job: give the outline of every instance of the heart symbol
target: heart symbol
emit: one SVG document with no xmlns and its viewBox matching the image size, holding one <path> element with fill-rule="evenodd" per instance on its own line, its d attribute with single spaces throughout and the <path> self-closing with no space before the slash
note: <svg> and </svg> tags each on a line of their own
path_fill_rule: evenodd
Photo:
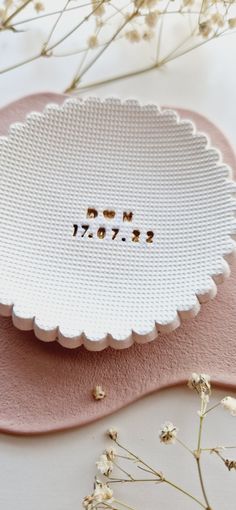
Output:
<svg viewBox="0 0 236 510">
<path fill-rule="evenodd" d="M 108 219 L 112 219 L 114 218 L 116 213 L 114 212 L 116 211 L 110 210 L 104 210 L 103 212 L 103 216 Z"/>
</svg>

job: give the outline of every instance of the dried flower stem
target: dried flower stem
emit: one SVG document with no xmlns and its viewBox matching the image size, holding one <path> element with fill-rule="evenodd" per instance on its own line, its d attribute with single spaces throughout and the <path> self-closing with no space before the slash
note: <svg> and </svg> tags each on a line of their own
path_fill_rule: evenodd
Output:
<svg viewBox="0 0 236 510">
<path fill-rule="evenodd" d="M 21 4 L 11 15 L 7 17 L 5 21 L 2 23 L 3 27 L 7 28 L 11 28 L 9 26 L 9 24 L 17 14 L 18 14 L 24 9 L 25 9 L 28 4 L 32 3 L 32 0 L 26 0 L 25 3 Z"/>
<path fill-rule="evenodd" d="M 157 480 L 154 478 L 150 479 L 146 478 L 135 478 L 129 479 L 115 478 L 109 477 L 109 484 L 114 483 L 131 483 L 148 482 L 152 482 L 161 483 L 161 480 Z"/>
<path fill-rule="evenodd" d="M 122 74 L 118 75 L 115 75 L 109 78 L 102 80 L 95 81 L 79 85 L 78 89 L 77 87 L 78 92 L 81 90 L 85 90 L 104 85 L 118 81 L 122 79 L 125 79 L 133 77 L 144 74 L 158 68 L 157 64 L 156 63 L 149 66 L 141 68 L 141 69 Z M 68 92 L 68 88 L 63 92 Z"/>
<path fill-rule="evenodd" d="M 109 478 L 109 484 L 114 483 L 146 483 L 144 482 L 151 483 L 149 482 L 154 483 L 152 482 L 159 483 L 165 483 L 170 486 L 174 488 L 188 497 L 193 500 L 206 510 L 210 509 L 210 507 L 206 507 L 204 503 L 202 503 L 199 499 L 195 497 L 187 491 L 173 482 L 165 478 L 161 479 L 153 479 L 143 478 L 145 479 L 139 478 L 135 479 L 134 477 L 131 481 L 131 479 L 117 479 Z"/>
<path fill-rule="evenodd" d="M 88 47 L 85 51 L 85 52 L 80 63 L 77 71 L 73 80 L 72 81 L 72 85 L 80 73 L 81 70 L 84 64 L 89 52 L 90 48 Z M 110 42 L 110 40 L 108 40 L 105 44 L 97 45 L 96 44 L 96 49 L 97 47 L 101 47 L 105 50 L 107 46 Z M 107 17 L 107 21 L 113 18 L 117 13 L 117 12 L 114 12 L 108 19 Z M 101 29 L 100 27 L 96 32 L 95 36 L 97 36 L 99 33 Z M 120 13 L 122 12 L 122 8 L 117 11 Z M 130 1 L 128 4 L 123 7 L 126 8 L 129 4 L 130 6 Z M 115 40 L 117 41 L 118 38 L 116 36 Z M 66 89 L 65 93 L 70 91 L 68 91 Z M 69 90 L 71 86 L 70 84 L 69 88 Z"/>
<path fill-rule="evenodd" d="M 121 505 L 125 508 L 129 510 L 135 510 L 134 508 L 127 505 L 121 501 L 116 499 L 115 498 L 115 502 Z"/>
<path fill-rule="evenodd" d="M 68 32 L 61 38 L 59 40 L 49 47 L 47 51 L 51 51 L 56 47 L 66 40 L 69 37 L 76 31 L 86 22 L 90 19 L 92 15 L 94 15 L 99 8 L 100 7 L 103 5 L 106 0 L 101 0 L 93 10 L 86 16 L 76 25 Z"/>
<path fill-rule="evenodd" d="M 77 55 L 88 52 L 88 47 L 86 46 L 82 47 L 84 48 L 77 49 L 69 52 L 63 53 L 53 53 L 53 57 L 56 58 L 63 58 Z M 96 49 L 106 46 L 109 41 L 106 41 L 99 43 L 96 45 Z M 124 38 L 124 35 L 120 35 L 119 38 L 118 36 L 114 42 L 119 41 L 119 40 Z"/>
<path fill-rule="evenodd" d="M 115 441 L 116 445 L 126 452 L 127 453 L 134 459 L 139 462 L 147 468 L 155 475 L 159 478 L 163 478 L 161 477 L 163 476 L 161 472 L 157 471 L 144 461 L 138 456 L 132 452 L 124 446 L 120 444 L 116 439 Z"/>
<path fill-rule="evenodd" d="M 206 510 L 211 510 L 210 507 L 206 507 L 202 502 L 188 492 L 186 491 L 181 487 L 180 487 L 172 482 L 166 479 L 165 478 L 164 482 L 171 486 L 177 490 L 181 492 L 197 503 L 203 508 Z"/>
<path fill-rule="evenodd" d="M 184 489 L 168 479 L 164 477 L 162 473 L 154 469 L 142 459 L 120 443 L 116 439 L 115 441 L 116 445 L 126 452 L 134 459 L 139 462 L 144 466 L 148 468 L 149 472 L 158 477 L 155 479 L 134 479 L 136 478 L 130 479 L 109 479 L 110 483 L 120 483 L 143 482 L 152 482 L 165 483 L 170 486 L 171 486 L 188 497 L 193 500 L 206 510 L 210 510 L 209 504 L 207 507 L 197 498 Z"/>
<path fill-rule="evenodd" d="M 54 16 L 61 13 L 61 9 L 57 9 L 59 10 L 52 11 L 48 13 L 45 13 L 18 21 L 14 23 L 14 27 L 12 26 L 10 28 L 14 28 L 17 26 L 31 22 L 36 21 L 53 16 Z M 178 10 L 167 11 L 166 10 L 165 15 L 177 14 L 186 15 L 186 16 L 197 15 L 199 11 L 197 10 L 185 11 L 181 10 L 183 11 Z M 66 9 L 66 13 L 80 9 L 91 5 L 91 0 L 90 1 L 71 7 L 70 7 Z M 139 13 L 140 18 L 145 16 L 146 14 Z M 158 16 L 163 16 L 164 12 L 160 12 Z M 230 1 L 229 3 L 229 7 L 231 5 Z M 97 3 L 99 3 L 98 0 Z"/>
<path fill-rule="evenodd" d="M 117 499 L 114 499 L 114 502 L 117 503 L 124 508 L 128 510 L 136 510 L 136 509 L 132 507 Z M 112 505 L 111 507 L 109 503 L 103 502 L 102 505 L 104 505 L 104 508 L 108 508 L 112 510 L 120 510 Z M 98 508 L 98 504 L 99 505 L 101 504 L 99 503 L 95 505 L 94 508 Z"/>
<path fill-rule="evenodd" d="M 132 475 L 122 468 L 119 464 L 114 461 L 113 462 L 114 466 L 116 466 L 118 470 L 119 470 L 127 476 L 129 476 L 127 477 L 131 480 L 129 481 L 133 481 L 134 480 L 132 476 Z"/>
<path fill-rule="evenodd" d="M 87 89 L 122 79 L 140 75 L 146 72 L 157 69 L 170 62 L 186 54 L 219 37 L 235 33 L 232 29 L 236 27 L 236 19 L 233 11 L 231 16 L 231 7 L 236 4 L 236 0 L 219 0 L 219 4 L 208 0 L 202 0 L 199 8 L 188 7 L 186 0 L 182 0 L 177 10 L 169 10 L 170 0 L 166 0 L 162 10 L 158 14 L 156 35 L 157 39 L 156 58 L 154 63 L 146 67 L 103 80 L 82 84 L 82 79 L 114 41 L 127 36 L 122 32 L 126 25 L 133 25 L 132 31 L 137 34 L 136 39 L 129 38 L 130 42 L 137 42 L 143 40 L 150 40 L 140 30 L 140 19 L 145 26 L 146 17 L 155 13 L 153 9 L 154 4 L 145 0 L 131 0 L 126 6 L 117 6 L 110 0 L 91 0 L 72 7 L 68 7 L 71 0 L 66 1 L 64 8 L 50 12 L 20 20 L 15 23 L 15 17 L 29 5 L 34 0 L 21 0 L 20 4 L 14 1 L 6 5 L 2 21 L 0 25 L 0 31 L 7 30 L 17 31 L 17 26 L 31 21 L 38 20 L 51 16 L 58 16 L 51 29 L 49 34 L 40 51 L 36 54 L 16 64 L 0 70 L 0 74 L 11 71 L 43 57 L 63 57 L 85 53 L 76 74 L 66 92 L 73 92 L 77 90 Z M 96 12 L 103 6 L 115 10 L 114 16 L 121 16 L 123 21 L 107 41 L 101 41 L 95 46 L 102 49 L 84 66 L 89 51 L 93 47 L 80 48 L 76 51 L 56 55 L 53 50 L 67 39 L 95 14 L 98 21 L 96 34 L 101 31 L 102 27 L 109 23 L 109 16 L 102 19 L 96 16 Z M 167 14 L 171 14 L 188 16 L 189 20 L 193 16 L 198 19 L 188 38 L 181 42 L 167 55 L 163 58 L 159 59 L 165 17 Z M 92 4 L 92 10 L 60 38 L 48 47 L 49 42 L 62 16 L 69 12 Z M 182 50 L 184 44 L 191 40 L 194 35 L 200 36 L 205 39 Z M 16 6 L 14 11 L 9 15 L 10 7 Z M 154 31 L 148 35 L 151 39 L 154 35 Z M 131 5 L 133 10 L 130 15 Z"/>
<path fill-rule="evenodd" d="M 36 55 L 35 55 L 23 61 L 19 62 L 18 63 L 3 69 L 1 70 L 0 68 L 0 75 L 5 73 L 16 69 L 23 66 L 36 60 L 41 56 L 42 56 L 41 53 Z"/>
<path fill-rule="evenodd" d="M 115 447 L 105 450 L 96 463 L 98 469 L 106 478 L 106 483 L 100 482 L 95 477 L 95 486 L 94 491 L 83 499 L 84 506 L 87 510 L 108 508 L 112 510 L 119 510 L 120 507 L 130 510 L 134 510 L 133 508 L 119 500 L 115 499 L 113 490 L 114 486 L 120 483 L 126 484 L 137 483 L 161 485 L 165 483 L 196 503 L 205 510 L 214 510 L 210 505 L 203 478 L 201 467 L 201 454 L 205 451 L 216 454 L 226 467 L 228 471 L 236 470 L 236 460 L 225 457 L 221 450 L 236 448 L 236 446 L 222 446 L 211 448 L 202 448 L 203 425 L 206 414 L 220 405 L 233 416 L 236 416 L 236 398 L 230 396 L 226 396 L 217 404 L 207 409 L 212 391 L 211 386 L 210 375 L 193 373 L 188 382 L 188 387 L 195 392 L 200 400 L 199 423 L 196 450 L 191 450 L 178 436 L 178 427 L 170 421 L 166 421 L 161 427 L 159 431 L 159 438 L 161 443 L 167 445 L 173 444 L 177 442 L 193 456 L 197 464 L 197 470 L 201 491 L 203 496 L 203 500 L 196 497 L 182 487 L 170 480 L 160 471 L 152 467 L 140 457 L 134 453 L 120 442 L 118 430 L 112 427 L 107 431 L 107 435 L 124 454 L 120 456 Z M 120 466 L 119 460 L 114 459 L 124 459 L 134 464 L 138 470 L 143 471 L 147 476 L 142 478 L 132 474 Z M 115 475 L 112 468 L 116 468 L 124 474 L 122 479 L 121 474 Z M 118 504 L 118 509 L 114 504 Z"/>
<path fill-rule="evenodd" d="M 78 91 L 83 90 L 88 90 L 92 88 L 109 84 L 118 81 L 122 79 L 126 79 L 144 74 L 151 71 L 156 70 L 162 67 L 168 63 L 178 58 L 187 54 L 211 41 L 216 38 L 223 37 L 226 35 L 230 35 L 228 31 L 224 31 L 216 35 L 214 35 L 209 39 L 202 41 L 195 45 L 187 49 L 182 52 L 175 54 L 177 50 L 181 48 L 187 41 L 191 39 L 192 35 L 190 35 L 165 57 L 162 60 L 158 61 L 151 65 L 143 68 L 119 75 L 115 75 L 109 78 L 86 83 L 87 84 L 81 84 L 77 87 Z M 68 93 L 75 89 L 67 89 L 63 92 Z"/>
<path fill-rule="evenodd" d="M 54 48 L 55 49 L 58 46 L 74 33 L 77 30 L 87 21 L 90 19 L 90 18 L 96 11 L 106 0 L 101 0 L 91 12 L 85 17 L 74 27 L 61 38 L 52 45 L 45 50 L 44 44 L 40 52 L 30 58 L 13 65 L 8 67 L 1 70 L 0 71 L 0 75 L 23 66 L 40 58 L 40 57 L 51 56 L 50 54 Z M 31 1 L 33 0 L 28 0 L 28 4 Z M 12 14 L 16 15 L 16 11 Z M 27 5 L 25 2 L 24 7 Z M 10 18 L 9 16 L 8 21 Z"/>
<path fill-rule="evenodd" d="M 60 10 L 52 11 L 48 13 L 45 13 L 35 16 L 21 20 L 14 23 L 14 27 L 34 21 L 37 21 L 47 17 L 54 16 L 61 13 L 62 12 L 61 8 Z M 66 10 L 67 13 L 71 11 L 77 10 L 91 5 L 91 0 L 88 2 L 71 7 L 67 9 Z"/>
<path fill-rule="evenodd" d="M 46 41 L 43 46 L 45 52 L 46 54 L 48 50 L 47 49 L 48 44 L 51 39 L 54 32 L 62 16 L 67 9 L 67 7 L 69 4 L 71 0 L 67 0 L 62 10 L 60 11 L 58 16 L 55 22 L 52 26 L 51 30 Z"/>
<path fill-rule="evenodd" d="M 194 451 L 189 448 L 184 442 L 177 437 L 176 436 L 176 440 L 175 438 L 176 442 L 177 442 L 192 455 L 195 456 Z"/>
<path fill-rule="evenodd" d="M 205 411 L 204 416 L 206 415 L 213 410 L 220 406 L 220 402 L 218 402 L 218 403 L 214 405 Z"/>
<path fill-rule="evenodd" d="M 214 39 L 221 37 L 225 36 L 226 35 L 226 31 L 225 31 L 218 34 L 215 34 L 211 37 L 210 38 L 200 42 L 197 44 L 188 48 L 182 52 L 175 54 L 177 49 L 177 48 L 166 57 L 160 62 L 159 61 L 159 65 L 162 65 L 170 62 L 195 50 L 208 43 Z M 191 34 L 179 47 L 178 50 L 186 41 L 191 39 Z"/>
<path fill-rule="evenodd" d="M 195 456 L 197 464 L 198 473 L 201 487 L 203 496 L 207 506 L 207 510 L 211 510 L 211 509 L 206 492 L 202 474 L 200 459 L 201 453 L 201 446 L 202 432 L 203 426 L 204 414 L 201 414 L 199 418 L 199 429 L 198 434 L 197 451 L 195 452 Z M 204 407 L 204 403 L 202 398 L 201 402 L 202 404 L 202 408 Z"/>
<path fill-rule="evenodd" d="M 164 16 L 166 13 L 168 9 L 170 2 L 170 0 L 167 3 L 165 8 L 163 12 L 163 16 L 161 18 L 159 31 L 158 35 L 157 46 L 156 58 L 156 62 L 158 62 L 161 48 L 162 32 L 163 34 L 164 24 Z"/>
<path fill-rule="evenodd" d="M 126 19 L 125 20 L 119 27 L 113 35 L 107 44 L 101 50 L 89 63 L 79 75 L 74 78 L 69 86 L 65 91 L 65 93 L 69 93 L 75 89 L 77 85 L 81 80 L 82 78 L 88 71 L 97 61 L 102 55 L 109 47 L 119 34 L 125 27 L 128 23 L 138 15 L 140 6 L 130 15 L 130 17 Z"/>
<path fill-rule="evenodd" d="M 233 449 L 235 449 L 236 448 L 235 444 L 234 446 L 218 446 L 210 448 L 201 448 L 201 451 L 208 451 L 213 452 L 217 450 Z"/>
<path fill-rule="evenodd" d="M 158 62 L 159 67 L 160 66 L 172 60 L 172 58 L 171 57 L 175 55 L 176 51 L 186 44 L 194 35 L 196 31 L 196 28 L 194 28 L 194 29 L 190 35 L 189 35 L 176 46 L 168 55 Z"/>
</svg>

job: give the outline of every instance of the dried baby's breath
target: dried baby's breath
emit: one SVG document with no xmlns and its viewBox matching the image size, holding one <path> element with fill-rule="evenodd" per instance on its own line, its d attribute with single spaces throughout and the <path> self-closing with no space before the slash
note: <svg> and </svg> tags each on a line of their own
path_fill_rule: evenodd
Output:
<svg viewBox="0 0 236 510">
<path fill-rule="evenodd" d="M 106 2 L 99 2 L 99 0 L 91 0 L 92 8 L 94 17 L 95 16 L 100 17 L 104 15 L 105 13 L 105 8 L 104 3 Z"/>
<path fill-rule="evenodd" d="M 43 11 L 44 11 L 45 7 L 43 3 L 39 1 L 36 1 L 34 4 L 34 8 L 37 13 L 39 13 Z"/>
<path fill-rule="evenodd" d="M 134 3 L 135 7 L 140 8 L 152 8 L 156 5 L 158 0 L 134 0 Z"/>
<path fill-rule="evenodd" d="M 184 7 L 191 6 L 194 4 L 194 0 L 183 0 L 183 5 Z"/>
<path fill-rule="evenodd" d="M 236 461 L 226 459 L 225 462 L 225 464 L 229 471 L 233 470 L 231 469 L 236 469 Z"/>
<path fill-rule="evenodd" d="M 228 24 L 230 29 L 236 28 L 236 16 L 235 18 L 231 18 L 228 20 Z"/>
<path fill-rule="evenodd" d="M 204 455 L 209 454 L 213 454 L 223 462 L 228 471 L 236 470 L 236 461 L 224 457 L 223 453 L 228 449 L 236 448 L 236 446 L 217 446 L 208 448 L 203 447 L 202 442 L 202 438 L 203 424 L 209 413 L 215 411 L 216 408 L 223 407 L 227 410 L 234 416 L 236 416 L 236 399 L 232 397 L 228 396 L 207 409 L 207 405 L 211 397 L 211 387 L 210 378 L 207 374 L 201 373 L 193 373 L 188 383 L 189 387 L 197 392 L 202 404 L 201 412 L 199 414 L 199 423 L 196 440 L 197 448 L 192 448 L 186 444 L 180 436 L 179 429 L 171 422 L 165 422 L 161 427 L 159 434 L 160 443 L 171 444 L 177 442 L 179 446 L 184 448 L 191 456 L 191 460 L 197 464 L 197 472 L 199 480 L 201 492 L 200 496 L 193 494 L 183 485 L 171 480 L 156 466 L 152 467 L 148 461 L 132 451 L 129 446 L 123 445 L 116 429 L 111 427 L 107 432 L 107 436 L 115 442 L 116 448 L 107 448 L 101 455 L 96 463 L 97 469 L 103 476 L 109 479 L 109 486 L 105 483 L 95 478 L 95 488 L 92 493 L 84 498 L 83 505 L 87 510 L 91 510 L 95 509 L 100 510 L 104 509 L 117 510 L 123 508 L 127 510 L 136 510 L 126 502 L 122 501 L 110 488 L 111 483 L 117 489 L 118 484 L 135 484 L 136 488 L 138 484 L 153 483 L 156 485 L 164 484 L 182 493 L 183 497 L 187 498 L 205 510 L 217 510 L 217 507 L 212 506 L 205 483 L 205 475 L 206 471 L 202 472 L 201 462 Z M 148 500 L 145 509 L 150 507 Z M 225 507 L 227 507 L 227 498 L 225 498 Z M 157 452 L 157 465 L 159 457 Z M 213 498 L 217 501 L 217 497 Z"/>
<path fill-rule="evenodd" d="M 204 38 L 208 38 L 212 31 L 212 24 L 211 20 L 206 20 L 208 21 L 201 22 L 199 25 L 199 32 Z"/>
<path fill-rule="evenodd" d="M 108 437 L 114 441 L 116 441 L 118 437 L 118 433 L 117 429 L 113 428 L 109 428 L 107 432 Z"/>
<path fill-rule="evenodd" d="M 109 476 L 111 473 L 113 469 L 113 462 L 110 460 L 108 458 L 106 454 L 102 454 L 96 464 L 98 471 L 99 471 L 106 476 Z"/>
<path fill-rule="evenodd" d="M 117 455 L 117 450 L 114 448 L 109 448 L 111 449 L 106 449 L 105 454 L 108 460 L 112 462 L 114 461 Z"/>
<path fill-rule="evenodd" d="M 148 27 L 153 28 L 156 26 L 158 20 L 159 12 L 159 11 L 155 10 L 157 11 L 152 11 L 148 13 L 145 17 L 145 22 Z"/>
<path fill-rule="evenodd" d="M 98 45 L 98 39 L 96 35 L 91 35 L 88 39 L 88 47 L 91 49 L 96 48 Z"/>
<path fill-rule="evenodd" d="M 51 58 L 71 56 L 78 54 L 81 60 L 65 92 L 69 93 L 79 89 L 91 87 L 117 79 L 140 74 L 152 70 L 156 70 L 170 62 L 214 39 L 224 36 L 228 32 L 233 34 L 236 27 L 236 0 L 206 0 L 202 1 L 192 0 L 132 0 L 128 3 L 118 0 L 91 0 L 85 3 L 68 1 L 61 10 L 50 10 L 50 3 L 46 0 L 0 0 L 0 31 L 8 30 L 10 36 L 14 38 L 16 33 L 20 31 L 24 33 L 29 26 L 33 34 L 34 26 L 29 21 L 33 23 L 36 19 L 40 20 L 46 16 L 49 21 L 52 16 L 52 25 L 48 35 L 32 58 L 24 58 L 8 66 L 0 68 L 0 74 L 13 70 L 41 58 Z M 110 76 L 91 83 L 82 82 L 92 66 L 102 58 L 107 49 L 111 50 L 113 45 L 118 39 L 123 39 L 126 44 L 133 43 L 142 45 L 147 41 L 154 41 L 150 46 L 150 57 L 147 64 L 141 62 L 138 69 L 131 69 L 119 75 Z M 64 43 L 76 33 L 78 50 L 74 48 L 65 54 Z M 172 38 L 173 31 L 166 22 L 171 19 L 175 19 L 175 37 Z M 71 24 L 63 24 L 63 19 L 69 9 L 75 15 L 67 18 Z M 84 31 L 84 26 L 88 27 L 87 33 L 92 34 L 83 43 Z M 33 6 L 37 14 L 34 18 L 28 9 Z M 186 40 L 185 32 L 185 28 L 190 32 Z M 153 54 L 153 44 L 157 44 L 156 50 Z M 63 26 L 68 28 L 60 34 Z M 112 62 L 115 70 L 116 58 Z M 165 49 L 170 46 L 169 53 Z M 173 45 L 168 43 L 173 39 Z M 45 13 L 41 14 L 44 9 Z"/>
<path fill-rule="evenodd" d="M 134 29 L 126 32 L 126 37 L 129 41 L 133 43 L 137 43 L 140 42 L 141 38 L 141 35 L 138 30 Z"/>
<path fill-rule="evenodd" d="M 103 386 L 97 385 L 96 385 L 92 392 L 93 398 L 96 400 L 101 400 L 105 398 L 106 394 L 102 387 Z"/>
<path fill-rule="evenodd" d="M 223 407 L 225 409 L 230 412 L 230 413 L 232 416 L 236 416 L 236 399 L 230 396 L 226 396 L 221 400 L 221 404 Z"/>
<path fill-rule="evenodd" d="M 4 2 L 3 2 L 5 6 L 6 9 L 10 7 L 14 4 L 14 0 L 4 0 Z M 23 3 L 22 1 L 21 3 Z"/>
<path fill-rule="evenodd" d="M 83 507 L 87 509 L 87 510 L 91 510 L 99 507 L 97 506 L 99 503 L 103 504 L 108 505 L 112 503 L 113 499 L 113 492 L 111 488 L 105 483 L 99 482 L 101 481 L 96 480 L 95 484 L 95 488 L 92 494 L 87 496 L 83 499 Z"/>
<path fill-rule="evenodd" d="M 144 31 L 142 35 L 142 39 L 145 41 L 149 41 L 153 39 L 155 36 L 155 32 L 152 30 L 148 30 Z"/>
<path fill-rule="evenodd" d="M 224 19 L 223 15 L 218 12 L 217 12 L 213 14 L 211 18 L 212 22 L 218 26 L 219 27 L 223 27 L 225 23 L 225 19 Z"/>
<path fill-rule="evenodd" d="M 161 442 L 165 444 L 174 444 L 175 442 L 178 430 L 171 422 L 165 422 L 162 426 L 159 432 L 160 443 Z"/>
<path fill-rule="evenodd" d="M 206 374 L 202 373 L 203 374 L 192 373 L 191 377 L 188 382 L 188 387 L 191 389 L 195 390 L 200 396 L 205 395 L 209 396 L 211 393 L 210 376 Z"/>
</svg>

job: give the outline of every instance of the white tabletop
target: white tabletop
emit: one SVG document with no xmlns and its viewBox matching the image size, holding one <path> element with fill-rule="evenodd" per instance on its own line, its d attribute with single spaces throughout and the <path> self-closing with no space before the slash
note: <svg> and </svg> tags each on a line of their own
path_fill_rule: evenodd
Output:
<svg viewBox="0 0 236 510">
<path fill-rule="evenodd" d="M 199 482 L 196 475 L 196 467 L 190 455 L 178 445 L 167 447 L 158 443 L 158 429 L 165 420 L 171 420 L 180 428 L 180 438 L 196 448 L 196 437 L 198 400 L 195 395 L 185 388 L 165 390 L 147 397 L 109 417 L 77 430 L 40 437 L 29 438 L 0 436 L 1 461 L 0 502 L 3 510 L 73 510 L 80 508 L 82 497 L 91 491 L 95 471 L 94 462 L 107 443 L 103 433 L 111 424 L 118 427 L 124 443 L 166 474 L 174 481 L 200 496 Z M 193 109 L 209 117 L 225 132 L 231 142 L 235 143 L 236 95 L 236 76 L 234 63 L 236 36 L 226 36 L 169 64 L 166 68 L 134 78 L 115 82 L 92 90 L 82 95 L 96 94 L 101 97 L 116 96 L 123 98 L 136 98 L 143 102 L 150 102 Z M 27 94 L 45 90 L 62 91 L 68 84 L 78 63 L 78 56 L 69 59 L 41 60 L 7 74 L 0 76 L 1 91 L 0 104 L 4 105 L 13 100 Z M 198 508 L 195 503 L 168 487 L 154 485 L 122 487 L 116 487 L 116 494 L 136 509 L 172 508 L 178 510 Z M 235 471 L 229 472 L 216 456 L 205 454 L 203 469 L 210 501 L 214 510 L 234 510 L 236 498 Z M 130 46 L 130 56 L 127 56 L 127 46 L 124 60 L 124 46 L 122 42 L 108 52 L 101 64 L 94 67 L 88 77 L 90 81 L 107 73 L 113 64 L 114 73 L 119 73 L 123 64 L 125 68 L 142 66 L 149 51 L 147 46 L 140 48 L 136 45 Z M 34 50 L 44 35 L 44 29 L 37 28 L 38 39 L 33 33 L 21 34 L 2 34 L 0 40 L 1 67 L 13 62 Z M 209 416 L 203 445 L 212 446 L 227 444 L 236 444 L 236 421 L 223 410 L 217 410 Z M 223 397 L 225 392 L 215 391 L 215 401 Z M 234 449 L 227 456 L 234 458 Z"/>
</svg>

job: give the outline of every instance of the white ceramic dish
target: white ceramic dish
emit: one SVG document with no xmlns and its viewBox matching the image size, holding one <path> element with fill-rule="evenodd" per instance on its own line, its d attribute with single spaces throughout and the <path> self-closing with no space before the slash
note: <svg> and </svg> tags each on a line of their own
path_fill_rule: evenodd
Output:
<svg viewBox="0 0 236 510">
<path fill-rule="evenodd" d="M 133 341 L 144 342 L 155 339 L 160 331 L 170 331 L 179 326 L 182 319 L 195 316 L 201 308 L 199 304 L 216 295 L 216 283 L 230 273 L 226 258 L 236 249 L 232 236 L 236 230 L 234 193 L 236 188 L 230 177 L 230 169 L 222 163 L 218 151 L 210 146 L 206 136 L 196 131 L 192 121 L 180 120 L 173 110 L 160 110 L 154 105 L 140 105 L 137 101 L 99 100 L 93 98 L 86 100 L 68 99 L 62 106 L 48 105 L 43 113 L 32 112 L 23 124 L 12 124 L 8 136 L 0 139 L 0 314 L 11 315 L 15 326 L 24 330 L 34 329 L 36 336 L 45 341 L 57 340 L 66 347 L 76 347 L 84 343 L 88 349 L 99 350 L 109 345 L 116 348 L 128 347 Z"/>
</svg>

